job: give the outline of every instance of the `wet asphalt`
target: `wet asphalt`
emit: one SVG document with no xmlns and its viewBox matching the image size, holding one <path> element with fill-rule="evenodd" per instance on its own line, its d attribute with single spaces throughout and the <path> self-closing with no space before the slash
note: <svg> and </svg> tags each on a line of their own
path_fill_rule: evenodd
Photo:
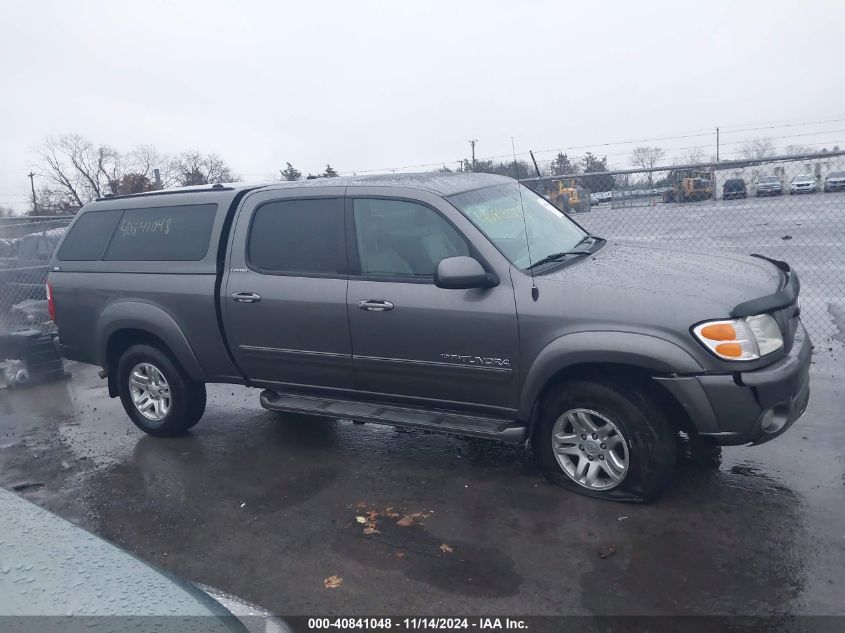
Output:
<svg viewBox="0 0 845 633">
<path fill-rule="evenodd" d="M 811 402 L 805 415 L 787 434 L 763 446 L 724 448 L 720 462 L 697 455 L 680 461 L 673 486 L 655 505 L 604 503 L 569 493 L 546 482 L 523 447 L 341 421 L 271 413 L 260 408 L 257 390 L 211 385 L 205 418 L 187 436 L 171 439 L 148 438 L 129 423 L 118 400 L 110 400 L 95 368 L 70 363 L 71 380 L 0 391 L 0 486 L 36 483 L 18 493 L 182 577 L 226 590 L 283 615 L 345 614 L 512 614 L 726 614 L 845 614 L 845 307 L 842 303 L 842 209 L 845 198 L 820 195 L 791 199 L 704 202 L 678 210 L 674 204 L 616 212 L 605 205 L 576 218 L 597 234 L 653 245 L 716 249 L 720 252 L 757 252 L 789 260 L 801 271 L 805 321 L 815 343 Z M 337 576 L 338 587 L 326 589 L 325 580 Z"/>
<path fill-rule="evenodd" d="M 117 400 L 110 400 L 94 368 L 70 363 L 71 380 L 0 392 L 0 485 L 9 488 L 25 483 L 44 484 L 19 491 L 25 497 L 128 549 L 142 558 L 189 579 L 224 589 L 281 614 L 845 614 L 845 426 L 842 419 L 845 401 L 840 360 L 824 355 L 812 366 L 813 395 L 806 416 L 782 438 L 759 447 L 724 449 L 720 465 L 712 459 L 685 459 L 679 464 L 672 488 L 654 505 L 630 505 L 597 501 L 569 493 L 544 481 L 524 447 L 326 419 L 275 414 L 259 408 L 257 390 L 211 385 L 205 419 L 186 436 L 173 439 L 148 438 L 130 424 Z M 324 581 L 333 575 L 343 580 L 337 588 L 326 588 Z"/>
</svg>

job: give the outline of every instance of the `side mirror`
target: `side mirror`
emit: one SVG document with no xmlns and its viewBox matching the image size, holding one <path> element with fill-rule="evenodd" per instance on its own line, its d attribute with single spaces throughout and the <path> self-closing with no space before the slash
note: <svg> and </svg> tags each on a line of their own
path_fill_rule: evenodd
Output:
<svg viewBox="0 0 845 633">
<path fill-rule="evenodd" d="M 486 272 L 480 263 L 475 258 L 464 256 L 445 258 L 439 262 L 434 275 L 434 282 L 437 287 L 447 289 L 459 289 L 486 288 L 496 286 L 499 282 L 495 275 Z"/>
</svg>

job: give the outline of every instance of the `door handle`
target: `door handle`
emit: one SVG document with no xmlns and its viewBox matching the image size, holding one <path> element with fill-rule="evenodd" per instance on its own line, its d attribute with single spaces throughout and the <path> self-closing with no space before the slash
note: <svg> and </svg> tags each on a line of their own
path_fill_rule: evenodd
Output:
<svg viewBox="0 0 845 633">
<path fill-rule="evenodd" d="M 385 300 L 361 300 L 356 304 L 361 310 L 380 312 L 392 310 L 394 308 L 394 304 Z"/>
<path fill-rule="evenodd" d="M 261 297 L 259 294 L 251 292 L 236 292 L 231 295 L 232 300 L 236 302 L 243 303 L 254 303 L 260 301 Z"/>
</svg>

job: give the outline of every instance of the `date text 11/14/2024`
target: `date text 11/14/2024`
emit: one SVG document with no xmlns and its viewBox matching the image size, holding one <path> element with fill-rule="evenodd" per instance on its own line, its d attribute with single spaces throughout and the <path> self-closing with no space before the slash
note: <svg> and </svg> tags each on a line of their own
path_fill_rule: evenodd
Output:
<svg viewBox="0 0 845 633">
<path fill-rule="evenodd" d="M 423 617 L 392 618 L 387 617 L 373 618 L 308 618 L 308 630 L 311 630 L 415 630 L 527 630 L 528 626 L 524 620 L 516 618 L 484 617 L 469 618 Z"/>
</svg>

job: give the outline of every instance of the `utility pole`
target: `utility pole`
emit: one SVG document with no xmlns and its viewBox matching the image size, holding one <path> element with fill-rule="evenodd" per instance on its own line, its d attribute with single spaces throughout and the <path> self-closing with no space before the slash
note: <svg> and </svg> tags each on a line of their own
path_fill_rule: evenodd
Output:
<svg viewBox="0 0 845 633">
<path fill-rule="evenodd" d="M 716 128 L 716 162 L 719 162 L 720 136 L 720 133 L 718 125 Z"/>
<path fill-rule="evenodd" d="M 162 189 L 162 185 L 160 171 L 157 167 L 153 171 L 154 174 L 155 190 L 160 190 Z"/>
<path fill-rule="evenodd" d="M 31 171 L 27 174 L 31 181 L 32 201 L 33 211 L 33 215 L 37 215 L 38 211 L 38 207 L 36 195 L 34 187 L 34 178 L 35 174 Z"/>
<path fill-rule="evenodd" d="M 476 167 L 475 146 L 478 141 L 478 139 L 473 139 L 469 141 L 469 142 L 471 146 L 472 154 L 472 165 L 473 171 L 474 173 Z"/>
</svg>

